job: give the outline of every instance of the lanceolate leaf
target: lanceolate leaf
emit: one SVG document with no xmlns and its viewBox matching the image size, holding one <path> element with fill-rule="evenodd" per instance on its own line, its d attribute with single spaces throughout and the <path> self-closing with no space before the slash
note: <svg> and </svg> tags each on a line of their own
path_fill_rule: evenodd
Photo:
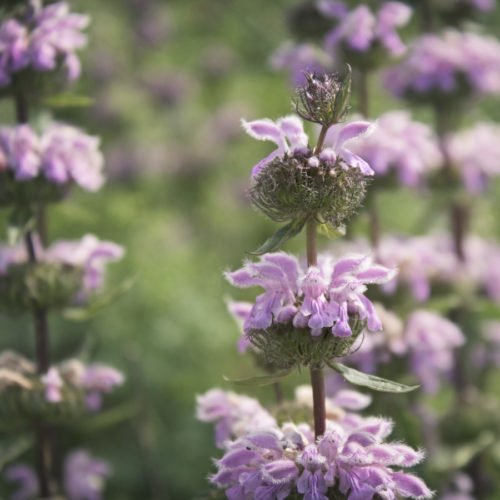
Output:
<svg viewBox="0 0 500 500">
<path fill-rule="evenodd" d="M 43 102 L 43 104 L 49 107 L 56 108 L 73 108 L 86 107 L 90 106 L 94 103 L 94 99 L 86 96 L 79 95 L 67 93 L 63 93 L 46 98 Z"/>
<path fill-rule="evenodd" d="M 409 386 L 388 380 L 377 376 L 364 373 L 336 362 L 330 362 L 329 367 L 341 374 L 344 378 L 346 380 L 353 384 L 370 388 L 382 392 L 386 392 L 401 393 L 413 391 L 419 387 L 418 385 L 414 386 Z"/>
<path fill-rule="evenodd" d="M 300 218 L 292 221 L 274 233 L 261 247 L 254 251 L 249 253 L 253 255 L 262 255 L 266 253 L 278 250 L 284 243 L 295 236 L 300 233 L 306 222 L 306 218 Z"/>
<path fill-rule="evenodd" d="M 230 379 L 224 376 L 224 380 L 231 383 L 241 387 L 248 387 L 252 386 L 256 387 L 270 385 L 277 382 L 290 374 L 292 370 L 285 370 L 269 375 L 265 375 L 253 377 L 242 379 Z"/>
</svg>

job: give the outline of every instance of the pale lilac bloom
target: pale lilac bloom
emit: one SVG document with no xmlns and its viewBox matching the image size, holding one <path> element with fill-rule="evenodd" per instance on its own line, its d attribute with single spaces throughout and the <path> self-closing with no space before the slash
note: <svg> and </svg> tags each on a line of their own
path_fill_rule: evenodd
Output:
<svg viewBox="0 0 500 500">
<path fill-rule="evenodd" d="M 45 397 L 48 402 L 53 403 L 57 403 L 62 401 L 62 394 L 61 390 L 64 385 L 63 381 L 61 377 L 57 368 L 51 367 L 46 374 L 41 377 L 41 381 L 45 387 Z"/>
<path fill-rule="evenodd" d="M 479 369 L 483 370 L 489 367 L 500 367 L 500 321 L 488 321 L 483 327 L 481 333 L 481 341 L 475 345 L 471 354 L 471 358 L 474 365 Z"/>
<path fill-rule="evenodd" d="M 31 35 L 30 48 L 30 54 L 32 62 L 34 68 L 41 71 L 49 71 L 55 69 L 59 58 L 63 58 L 68 80 L 75 80 L 80 76 L 81 68 L 80 60 L 76 54 L 77 50 L 87 46 L 87 37 L 82 32 L 89 24 L 90 18 L 85 15 L 71 13 L 67 2 L 58 2 L 44 7 L 35 15 L 35 26 Z"/>
<path fill-rule="evenodd" d="M 495 7 L 495 0 L 464 0 L 478 10 L 485 11 L 493 10 Z"/>
<path fill-rule="evenodd" d="M 343 18 L 348 12 L 348 8 L 343 1 L 335 0 L 319 0 L 316 2 L 316 6 L 321 13 L 326 16 L 335 19 Z"/>
<path fill-rule="evenodd" d="M 111 242 L 98 240 L 94 235 L 88 234 L 78 241 L 60 241 L 55 243 L 48 248 L 45 253 L 45 259 L 49 261 L 63 262 L 76 267 L 82 267 L 84 270 L 82 293 L 84 297 L 102 287 L 104 282 L 106 265 L 110 262 L 114 262 L 122 258 L 124 254 L 124 250 L 121 246 Z"/>
<path fill-rule="evenodd" d="M 4 472 L 4 478 L 8 481 L 17 483 L 18 489 L 10 495 L 9 500 L 30 500 L 36 498 L 38 490 L 38 480 L 34 471 L 31 467 L 23 464 L 14 464 L 6 468 Z"/>
<path fill-rule="evenodd" d="M 52 124 L 45 132 L 41 139 L 41 168 L 46 178 L 57 184 L 65 184 L 72 181 L 89 191 L 96 191 L 103 185 L 104 179 L 102 171 L 104 160 L 99 148 L 101 139 L 86 134 L 77 128 L 61 124 Z"/>
<path fill-rule="evenodd" d="M 445 147 L 450 160 L 454 168 L 458 171 L 462 178 L 465 186 L 468 191 L 474 193 L 481 193 L 487 186 L 490 179 L 500 175 L 500 165 L 498 159 L 500 156 L 500 144 L 498 138 L 500 135 L 500 125 L 493 123 L 479 123 L 470 129 L 461 131 L 447 137 L 445 141 Z"/>
<path fill-rule="evenodd" d="M 87 408 L 91 411 L 99 411 L 102 405 L 102 395 L 110 392 L 117 386 L 122 385 L 124 381 L 124 377 L 123 373 L 109 366 L 99 364 L 95 364 L 86 367 L 81 377 L 80 384 L 87 392 L 85 400 Z"/>
<path fill-rule="evenodd" d="M 11 74 L 25 67 L 29 64 L 29 56 L 28 49 L 29 41 L 27 28 L 14 19 L 10 19 L 0 24 L 0 88 L 11 83 Z"/>
<path fill-rule="evenodd" d="M 34 178 L 39 174 L 41 167 L 41 146 L 39 138 L 29 125 L 24 124 L 9 128 L 5 127 L 0 129 L 0 146 L 9 168 L 14 171 L 15 178 L 22 181 Z"/>
<path fill-rule="evenodd" d="M 439 500 L 475 500 L 475 497 L 473 495 L 474 484 L 472 480 L 469 476 L 464 473 L 459 472 L 454 475 L 450 487 L 446 490 L 444 494 Z"/>
<path fill-rule="evenodd" d="M 242 334 L 238 342 L 238 351 L 243 354 L 251 344 L 244 332 L 243 327 L 245 323 L 250 315 L 253 305 L 252 303 L 248 302 L 240 302 L 228 300 L 226 303 L 228 310 L 233 317 L 237 323 Z M 1 252 L 0 254 L 0 265 L 1 263 Z"/>
<path fill-rule="evenodd" d="M 246 396 L 219 389 L 211 389 L 205 393 L 196 397 L 197 403 L 196 415 L 199 420 L 205 422 L 213 422 L 215 425 L 215 440 L 217 446 L 222 447 L 227 440 L 236 438 L 246 433 L 261 431 L 274 428 L 276 425 L 276 421 L 260 404 L 257 400 Z"/>
<path fill-rule="evenodd" d="M 422 499 L 431 497 L 432 493 L 418 477 L 399 471 L 400 468 L 412 467 L 420 462 L 424 456 L 422 451 L 413 449 L 401 443 L 388 443 L 384 440 L 392 431 L 393 424 L 389 420 L 373 417 L 365 418 L 359 417 L 346 423 L 328 421 L 326 434 L 316 441 L 309 427 L 303 424 L 285 424 L 281 427 L 258 433 L 249 432 L 233 442 L 226 443 L 226 451 L 223 457 L 215 462 L 218 470 L 210 479 L 213 484 L 224 490 L 228 499 L 257 498 L 273 498 L 284 499 L 293 492 L 302 493 L 305 499 L 327 500 L 330 487 L 337 486 L 349 500 L 370 500 L 378 495 L 393 500 L 397 495 Z"/>
<path fill-rule="evenodd" d="M 302 121 L 296 116 L 287 116 L 274 122 L 269 119 L 262 119 L 249 122 L 242 120 L 242 125 L 246 133 L 255 139 L 265 141 L 270 141 L 275 143 L 277 147 L 274 151 L 254 166 L 252 170 L 252 176 L 256 176 L 264 167 L 276 158 L 282 157 L 286 154 L 292 154 L 296 151 L 303 151 L 307 149 L 308 141 L 308 137 L 304 130 Z"/>
<path fill-rule="evenodd" d="M 453 93 L 459 91 L 459 80 L 465 79 L 469 91 L 474 94 L 500 94 L 500 43 L 495 38 L 471 32 L 460 32 L 449 28 L 441 34 L 425 34 L 414 42 L 406 59 L 394 67 L 386 71 L 384 78 L 385 85 L 396 97 L 403 97 L 409 94 L 426 95 L 433 92 L 444 93 Z"/>
<path fill-rule="evenodd" d="M 351 142 L 350 147 L 351 151 L 366 161 L 375 172 L 375 176 L 385 176 L 391 172 L 395 173 L 399 182 L 405 186 L 414 187 L 421 186 L 428 175 L 437 169 L 442 163 L 442 155 L 439 148 L 437 139 L 428 125 L 412 120 L 410 113 L 406 111 L 394 111 L 383 114 L 377 121 L 373 132 Z"/>
<path fill-rule="evenodd" d="M 326 72 L 331 63 L 327 54 L 323 52 L 315 46 L 309 43 L 294 44 L 290 42 L 285 42 L 274 52 L 271 58 L 270 63 L 273 69 L 278 70 L 287 70 L 290 76 L 290 81 L 293 86 L 296 87 L 306 84 L 304 73 L 306 72 L 322 74 Z"/>
<path fill-rule="evenodd" d="M 404 334 L 405 341 L 408 347 L 408 352 L 412 374 L 416 375 L 423 388 L 426 392 L 434 393 L 438 391 L 443 377 L 450 377 L 455 364 L 455 349 L 463 345 L 465 341 L 464 335 L 454 323 L 430 311 L 420 310 L 411 314 L 407 321 Z"/>
<path fill-rule="evenodd" d="M 377 13 L 373 13 L 370 8 L 364 5 L 358 7 L 346 14 L 341 20 L 338 26 L 331 31 L 326 37 L 325 43 L 328 51 L 335 50 L 340 46 L 356 52 L 365 52 L 373 48 L 378 44 L 382 45 L 391 56 L 400 56 L 405 52 L 406 48 L 395 29 L 408 24 L 412 11 L 408 6 L 398 2 L 387 2 L 382 5 Z"/>
<path fill-rule="evenodd" d="M 362 121 L 354 121 L 346 124 L 338 124 L 331 126 L 328 130 L 325 140 L 325 147 L 319 155 L 320 159 L 333 161 L 337 158 L 341 160 L 341 165 L 345 168 L 358 168 L 365 176 L 373 176 L 374 172 L 370 165 L 361 157 L 352 151 L 351 147 L 359 140 L 363 140 L 371 135 L 377 129 L 370 122 Z"/>
<path fill-rule="evenodd" d="M 251 329 L 265 329 L 271 326 L 273 319 L 278 318 L 285 308 L 292 307 L 292 314 L 296 312 L 295 303 L 298 290 L 297 281 L 301 272 L 299 264 L 296 258 L 282 252 L 263 255 L 258 263 L 247 262 L 241 270 L 224 273 L 227 280 L 234 286 L 242 288 L 257 286 L 264 288 L 265 292 L 257 297 L 250 313 L 244 324 L 244 331 L 247 332 Z"/>
<path fill-rule="evenodd" d="M 110 465 L 105 461 L 93 458 L 89 453 L 83 450 L 78 450 L 71 453 L 66 459 L 64 465 L 64 488 L 69 500 L 102 500 L 105 480 L 111 473 Z"/>
<path fill-rule="evenodd" d="M 274 122 L 268 119 L 263 119 L 250 122 L 242 121 L 243 128 L 249 135 L 255 139 L 274 142 L 277 146 L 274 151 L 254 166 L 252 170 L 252 176 L 255 177 L 262 169 L 276 158 L 291 156 L 295 153 L 310 154 L 309 165 L 317 164 L 320 159 L 333 165 L 336 161 L 340 161 L 340 165 L 344 168 L 358 168 L 365 176 L 373 175 L 373 171 L 364 160 L 352 152 L 349 148 L 353 140 L 371 132 L 372 128 L 369 122 L 359 121 L 335 125 L 329 128 L 325 141 L 325 146 L 317 157 L 312 155 L 308 147 L 309 139 L 305 133 L 301 119 L 292 115 Z"/>
<path fill-rule="evenodd" d="M 227 272 L 225 276 L 232 285 L 242 288 L 257 286 L 264 288 L 265 292 L 257 297 L 255 303 L 244 321 L 243 329 L 246 334 L 253 329 L 262 330 L 270 327 L 274 323 L 291 323 L 298 328 L 310 328 L 313 336 L 321 334 L 323 328 L 330 329 L 334 336 L 351 336 L 352 332 L 349 323 L 349 317 L 354 314 L 366 322 L 368 330 L 375 331 L 382 327 L 373 305 L 364 295 L 368 284 L 381 284 L 389 281 L 393 278 L 395 271 L 373 263 L 372 258 L 362 255 L 351 255 L 334 262 L 321 257 L 319 267 L 310 267 L 305 274 L 296 259 L 282 252 L 263 255 L 257 263 L 247 262 L 242 269 L 232 272 Z"/>
</svg>

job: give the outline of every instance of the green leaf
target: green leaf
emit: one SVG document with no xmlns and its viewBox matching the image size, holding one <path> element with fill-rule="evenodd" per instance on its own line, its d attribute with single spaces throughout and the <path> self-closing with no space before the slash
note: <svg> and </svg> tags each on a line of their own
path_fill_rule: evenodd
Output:
<svg viewBox="0 0 500 500">
<path fill-rule="evenodd" d="M 409 386 L 388 380 L 377 376 L 364 373 L 346 366 L 340 363 L 332 362 L 327 364 L 334 370 L 341 374 L 344 378 L 346 380 L 353 384 L 370 388 L 377 391 L 384 392 L 401 393 L 413 391 L 419 387 L 418 385 L 414 386 Z"/>
<path fill-rule="evenodd" d="M 253 255 L 260 255 L 277 250 L 288 240 L 300 233 L 306 222 L 306 218 L 302 218 L 300 219 L 295 219 L 274 233 L 263 245 L 253 252 L 247 252 Z"/>
<path fill-rule="evenodd" d="M 12 440 L 7 444 L 4 442 L 1 443 L 0 448 L 0 471 L 9 463 L 15 460 L 31 447 L 32 443 L 32 436 L 21 436 L 12 441 Z"/>
<path fill-rule="evenodd" d="M 223 377 L 225 381 L 236 385 L 240 387 L 252 387 L 250 386 L 258 387 L 270 385 L 275 383 L 287 376 L 293 371 L 291 370 L 285 370 L 269 375 L 264 375 L 258 376 L 242 379 L 230 379 L 225 376 Z"/>
<path fill-rule="evenodd" d="M 62 314 L 65 319 L 76 321 L 86 321 L 101 312 L 102 309 L 115 302 L 122 296 L 132 288 L 136 281 L 136 276 L 125 280 L 115 288 L 107 293 L 100 295 L 86 306 L 83 308 L 78 307 L 68 308 L 63 311 Z"/>
<path fill-rule="evenodd" d="M 322 224 L 318 225 L 318 232 L 323 235 L 327 237 L 328 239 L 333 240 L 346 235 L 346 230 L 345 226 L 335 227 L 332 226 L 327 223 Z"/>
<path fill-rule="evenodd" d="M 47 98 L 43 100 L 43 105 L 53 108 L 74 108 L 89 107 L 94 103 L 94 99 L 86 96 L 79 95 L 68 93 L 62 93 Z"/>
<path fill-rule="evenodd" d="M 25 233 L 32 229 L 33 229 L 35 223 L 34 212 L 27 206 L 16 206 L 11 211 L 8 218 L 7 233 L 8 245 L 15 245 L 21 240 Z"/>
</svg>

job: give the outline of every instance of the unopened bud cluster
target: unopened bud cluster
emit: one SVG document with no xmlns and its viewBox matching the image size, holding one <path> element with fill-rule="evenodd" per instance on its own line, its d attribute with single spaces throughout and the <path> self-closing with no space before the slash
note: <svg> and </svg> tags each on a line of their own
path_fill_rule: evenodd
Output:
<svg viewBox="0 0 500 500">
<path fill-rule="evenodd" d="M 349 110 L 349 101 L 351 90 L 351 70 L 348 66 L 348 72 L 346 76 L 342 78 L 339 74 L 332 74 L 326 73 L 322 74 L 306 73 L 304 76 L 306 83 L 297 89 L 294 104 L 296 113 L 305 120 L 325 126 L 329 126 L 343 121 Z"/>
</svg>

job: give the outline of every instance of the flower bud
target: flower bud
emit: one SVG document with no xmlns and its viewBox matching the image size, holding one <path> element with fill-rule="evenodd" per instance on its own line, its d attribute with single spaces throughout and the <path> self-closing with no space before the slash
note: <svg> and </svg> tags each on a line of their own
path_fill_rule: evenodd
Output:
<svg viewBox="0 0 500 500">
<path fill-rule="evenodd" d="M 306 73 L 304 76 L 307 83 L 297 89 L 294 104 L 295 110 L 299 116 L 308 121 L 320 124 L 325 127 L 328 127 L 343 120 L 349 111 L 349 103 L 351 91 L 351 68 L 348 64 L 348 71 L 344 78 L 337 73 L 327 74 Z"/>
</svg>

